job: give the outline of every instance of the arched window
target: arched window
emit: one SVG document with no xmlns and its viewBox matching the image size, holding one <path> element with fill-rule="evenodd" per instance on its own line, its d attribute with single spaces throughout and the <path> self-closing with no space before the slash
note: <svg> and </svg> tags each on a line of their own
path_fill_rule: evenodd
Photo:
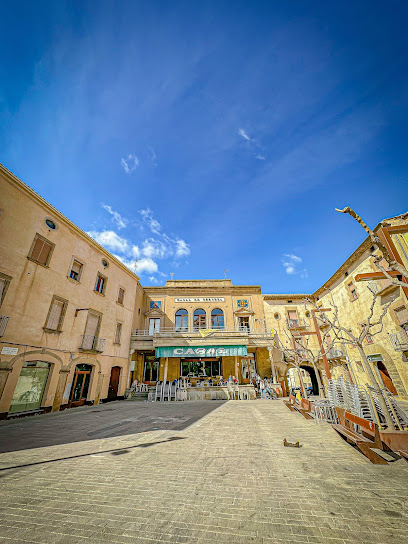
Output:
<svg viewBox="0 0 408 544">
<path fill-rule="evenodd" d="M 176 332 L 184 331 L 188 331 L 188 311 L 185 309 L 180 309 L 176 312 L 175 317 L 175 328 Z"/>
<path fill-rule="evenodd" d="M 215 329 L 224 329 L 224 315 L 222 310 L 220 309 L 213 309 L 211 313 L 211 327 Z"/>
<path fill-rule="evenodd" d="M 193 322 L 194 330 L 205 329 L 206 327 L 206 314 L 205 310 L 201 309 L 197 309 L 194 311 L 194 315 Z"/>
</svg>

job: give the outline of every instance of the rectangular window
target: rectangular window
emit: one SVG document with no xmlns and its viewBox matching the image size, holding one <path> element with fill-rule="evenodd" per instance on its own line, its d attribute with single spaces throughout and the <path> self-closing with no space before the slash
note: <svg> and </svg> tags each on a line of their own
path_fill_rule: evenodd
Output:
<svg viewBox="0 0 408 544">
<path fill-rule="evenodd" d="M 106 287 L 107 279 L 106 277 L 98 273 L 95 287 L 95 291 L 101 294 L 104 294 L 105 292 Z"/>
<path fill-rule="evenodd" d="M 0 273 L 0 306 L 1 306 L 5 297 L 7 290 L 12 278 L 10 276 Z"/>
<path fill-rule="evenodd" d="M 352 301 L 357 300 L 358 296 L 355 285 L 351 282 L 347 284 L 347 285 L 349 292 L 350 300 Z"/>
<path fill-rule="evenodd" d="M 245 331 L 249 331 L 249 317 L 247 316 L 240 316 L 239 319 L 239 329 Z"/>
<path fill-rule="evenodd" d="M 80 281 L 82 273 L 83 268 L 83 264 L 79 261 L 75 259 L 72 262 L 72 263 L 69 275 L 70 278 L 78 282 Z"/>
<path fill-rule="evenodd" d="M 160 330 L 160 318 L 150 318 L 149 321 L 149 336 L 151 336 L 154 334 L 159 332 Z"/>
<path fill-rule="evenodd" d="M 295 311 L 288 311 L 288 316 L 289 326 L 292 327 L 297 327 L 299 326 L 299 322 L 297 312 Z"/>
<path fill-rule="evenodd" d="M 54 296 L 51 303 L 46 322 L 44 329 L 56 332 L 61 332 L 67 306 L 68 301 L 59 297 Z"/>
<path fill-rule="evenodd" d="M 125 290 L 123 288 L 119 288 L 117 302 L 122 305 L 124 304 L 124 298 Z"/>
<path fill-rule="evenodd" d="M 116 344 L 120 344 L 121 342 L 122 322 L 121 324 L 119 321 L 116 325 L 115 338 L 114 343 Z"/>
<path fill-rule="evenodd" d="M 51 257 L 55 244 L 44 238 L 44 237 L 37 233 L 35 237 L 31 248 L 29 253 L 28 258 L 33 261 L 44 266 L 48 266 L 50 261 Z"/>
</svg>

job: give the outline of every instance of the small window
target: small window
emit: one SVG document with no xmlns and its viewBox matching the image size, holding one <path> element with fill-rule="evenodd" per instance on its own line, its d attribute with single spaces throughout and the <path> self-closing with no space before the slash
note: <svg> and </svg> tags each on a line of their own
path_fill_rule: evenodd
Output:
<svg viewBox="0 0 408 544">
<path fill-rule="evenodd" d="M 102 261 L 101 261 L 103 266 L 106 268 L 110 265 L 109 264 L 107 260 L 106 259 L 102 259 Z"/>
<path fill-rule="evenodd" d="M 124 304 L 124 298 L 125 290 L 123 288 L 119 288 L 117 302 L 118 303 L 122 305 Z"/>
<path fill-rule="evenodd" d="M 275 313 L 274 316 L 275 319 L 279 320 L 280 318 L 280 314 L 279 313 Z"/>
<path fill-rule="evenodd" d="M 78 282 L 79 282 L 81 277 L 83 268 L 83 264 L 79 261 L 75 259 L 74 259 L 72 263 L 69 275 L 70 278 Z"/>
<path fill-rule="evenodd" d="M 373 339 L 371 335 L 368 332 L 366 335 L 366 340 L 367 344 L 371 344 L 373 343 Z"/>
<path fill-rule="evenodd" d="M 306 311 L 305 314 L 306 317 L 309 318 L 310 318 L 311 314 L 310 315 L 310 311 Z"/>
<path fill-rule="evenodd" d="M 351 282 L 347 284 L 347 285 L 349 292 L 350 300 L 352 301 L 357 300 L 358 296 L 355 285 Z"/>
<path fill-rule="evenodd" d="M 95 288 L 94 290 L 99 293 L 101 294 L 105 294 L 107 279 L 106 277 L 100 274 L 98 274 L 97 277 Z"/>
<path fill-rule="evenodd" d="M 67 306 L 68 301 L 57 296 L 54 296 L 51 303 L 46 322 L 44 329 L 47 330 L 57 332 L 61 332 Z"/>
<path fill-rule="evenodd" d="M 10 276 L 0 273 L 0 306 L 1 306 L 5 297 L 7 290 L 12 278 Z"/>
<path fill-rule="evenodd" d="M 248 331 L 248 333 L 250 329 L 249 324 L 249 317 L 247 316 L 239 316 L 239 330 L 244 331 Z"/>
<path fill-rule="evenodd" d="M 37 233 L 35 237 L 31 248 L 29 253 L 28 258 L 33 261 L 44 266 L 48 266 L 50 261 L 51 257 L 55 244 L 49 241 L 39 234 Z"/>
<path fill-rule="evenodd" d="M 115 338 L 114 343 L 116 344 L 120 344 L 121 342 L 122 322 L 121 324 L 119 321 L 116 325 Z"/>
<path fill-rule="evenodd" d="M 57 230 L 58 228 L 57 224 L 51 219 L 50 218 L 46 218 L 45 221 L 46 226 L 50 229 L 53 230 Z"/>
<path fill-rule="evenodd" d="M 401 326 L 407 323 L 408 321 L 408 309 L 404 306 L 397 308 L 394 310 L 398 320 L 399 325 L 401 325 Z"/>
</svg>

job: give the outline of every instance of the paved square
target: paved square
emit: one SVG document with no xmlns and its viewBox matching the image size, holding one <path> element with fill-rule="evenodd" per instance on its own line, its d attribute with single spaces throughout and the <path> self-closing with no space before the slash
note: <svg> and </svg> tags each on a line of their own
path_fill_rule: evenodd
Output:
<svg viewBox="0 0 408 544">
<path fill-rule="evenodd" d="M 102 438 L 0 454 L 1 508 L 0 543 L 130 543 L 243 543 L 275 544 L 286 542 L 383 544 L 408 542 L 408 464 L 401 460 L 386 466 L 373 465 L 344 441 L 327 425 L 317 425 L 288 410 L 281 401 L 234 401 L 222 404 L 184 430 L 156 430 L 109 438 Z M 303 448 L 283 448 L 283 437 L 293 442 L 299 438 Z M 127 412 L 129 404 L 137 417 L 142 403 L 121 403 Z M 187 409 L 180 405 L 163 408 L 171 411 Z M 58 421 L 58 414 L 47 417 Z M 24 432 L 25 420 L 19 420 Z M 116 413 L 120 422 L 120 407 Z"/>
</svg>

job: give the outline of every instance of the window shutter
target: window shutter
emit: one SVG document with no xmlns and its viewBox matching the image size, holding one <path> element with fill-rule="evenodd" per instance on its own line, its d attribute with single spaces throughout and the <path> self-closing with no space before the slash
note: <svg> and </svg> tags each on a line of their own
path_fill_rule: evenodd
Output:
<svg viewBox="0 0 408 544">
<path fill-rule="evenodd" d="M 6 281 L 4 278 L 0 278 L 0 305 L 1 305 L 3 297 L 3 293 L 5 289 L 5 285 Z"/>
<path fill-rule="evenodd" d="M 41 239 L 37 238 L 37 239 L 35 242 L 35 244 L 31 254 L 31 258 L 34 260 L 38 261 L 43 246 L 43 242 Z"/>
<path fill-rule="evenodd" d="M 124 291 L 121 287 L 119 290 L 118 298 L 118 302 L 121 304 L 123 304 L 124 298 Z"/>
<path fill-rule="evenodd" d="M 120 340 L 121 336 L 122 325 L 121 323 L 117 323 L 116 329 L 115 342 L 115 343 L 120 344 Z"/>
<path fill-rule="evenodd" d="M 99 323 L 99 316 L 95 314 L 89 312 L 86 327 L 85 335 L 92 336 L 96 336 L 97 331 Z"/>
<path fill-rule="evenodd" d="M 58 300 L 54 300 L 51 307 L 51 310 L 48 317 L 46 328 L 53 330 L 58 330 L 62 313 L 63 307 L 64 307 L 64 303 Z"/>
<path fill-rule="evenodd" d="M 71 270 L 79 275 L 80 271 L 81 271 L 82 265 L 78 262 L 74 260 Z"/>
<path fill-rule="evenodd" d="M 41 264 L 46 265 L 51 248 L 50 244 L 38 237 L 35 242 L 34 247 L 31 253 L 31 258 Z"/>
<path fill-rule="evenodd" d="M 289 311 L 288 314 L 289 319 L 292 320 L 297 320 L 297 312 L 295 311 Z"/>
</svg>

